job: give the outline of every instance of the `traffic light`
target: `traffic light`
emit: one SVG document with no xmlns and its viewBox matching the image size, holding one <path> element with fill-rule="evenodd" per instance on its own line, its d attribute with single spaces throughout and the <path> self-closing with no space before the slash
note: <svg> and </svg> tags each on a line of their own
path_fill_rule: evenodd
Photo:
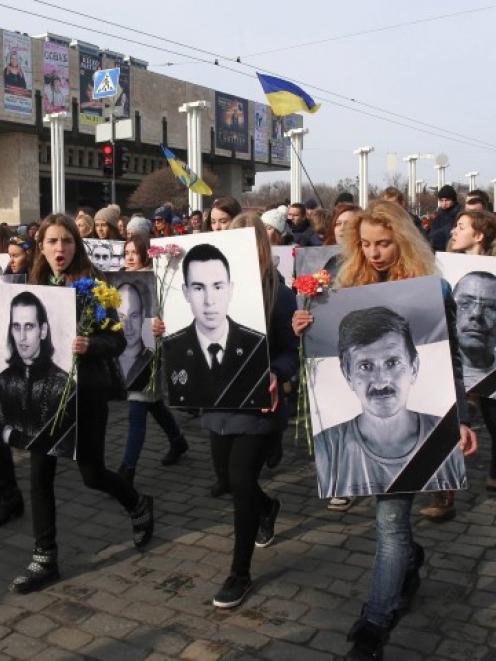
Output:
<svg viewBox="0 0 496 661">
<path fill-rule="evenodd" d="M 115 144 L 115 149 L 116 176 L 119 177 L 128 172 L 130 159 L 130 154 L 128 148 L 119 144 Z"/>
<path fill-rule="evenodd" d="M 104 176 L 111 177 L 113 176 L 114 164 L 115 153 L 114 152 L 114 144 L 108 142 L 103 145 L 101 149 L 102 157 L 102 169 Z"/>
</svg>

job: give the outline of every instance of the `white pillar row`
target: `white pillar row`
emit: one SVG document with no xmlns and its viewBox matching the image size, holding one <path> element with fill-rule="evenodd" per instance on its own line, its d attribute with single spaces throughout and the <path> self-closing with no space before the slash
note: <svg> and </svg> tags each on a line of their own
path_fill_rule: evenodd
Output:
<svg viewBox="0 0 496 661">
<path fill-rule="evenodd" d="M 66 112 L 52 113 L 45 116 L 44 121 L 50 123 L 51 143 L 51 179 L 52 201 L 52 213 L 65 213 L 65 170 L 64 147 L 64 121 L 67 116 Z"/>
<path fill-rule="evenodd" d="M 308 129 L 301 128 L 291 129 L 283 135 L 291 140 L 290 159 L 290 195 L 291 203 L 302 203 L 302 196 L 301 155 L 303 147 L 303 135 L 308 134 Z"/>
<path fill-rule="evenodd" d="M 476 171 L 472 171 L 465 174 L 466 177 L 469 178 L 469 190 L 474 190 L 476 187 L 476 179 L 480 172 Z"/>
<path fill-rule="evenodd" d="M 186 113 L 187 121 L 187 140 L 188 166 L 198 177 L 202 178 L 201 122 L 201 111 L 210 107 L 210 103 L 205 100 L 185 103 L 179 107 L 179 113 Z M 188 194 L 190 212 L 197 209 L 203 211 L 203 196 L 189 189 Z"/>
<path fill-rule="evenodd" d="M 449 165 L 436 165 L 435 168 L 437 171 L 437 188 L 439 192 L 440 188 L 444 186 L 446 181 L 446 169 Z"/>
<path fill-rule="evenodd" d="M 416 202 L 416 162 L 420 156 L 417 154 L 413 154 L 403 158 L 404 162 L 408 162 L 408 195 L 409 209 L 414 210 Z"/>
<path fill-rule="evenodd" d="M 374 147 L 370 146 L 366 146 L 358 148 L 354 152 L 354 154 L 359 156 L 359 206 L 365 209 L 368 205 L 368 156 L 370 152 L 374 151 Z"/>
</svg>

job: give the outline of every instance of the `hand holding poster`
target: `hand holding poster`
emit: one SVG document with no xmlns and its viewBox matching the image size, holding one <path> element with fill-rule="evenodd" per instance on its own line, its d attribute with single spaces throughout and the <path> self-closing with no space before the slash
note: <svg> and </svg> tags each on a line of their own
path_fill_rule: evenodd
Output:
<svg viewBox="0 0 496 661">
<path fill-rule="evenodd" d="M 328 302 L 313 309 L 315 321 L 305 335 L 305 344 L 315 455 L 320 496 L 324 498 L 416 491 L 432 491 L 465 488 L 466 481 L 463 457 L 458 445 L 459 433 L 455 391 L 443 299 L 439 278 L 430 276 L 401 281 L 343 289 L 330 294 Z"/>
</svg>

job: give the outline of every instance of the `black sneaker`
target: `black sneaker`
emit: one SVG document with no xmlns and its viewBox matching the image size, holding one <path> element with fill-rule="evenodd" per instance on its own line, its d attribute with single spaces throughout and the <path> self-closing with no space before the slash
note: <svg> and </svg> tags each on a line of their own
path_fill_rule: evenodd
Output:
<svg viewBox="0 0 496 661">
<path fill-rule="evenodd" d="M 252 587 L 252 583 L 249 576 L 242 577 L 234 575 L 230 575 L 226 580 L 222 587 L 213 599 L 213 605 L 219 608 L 233 608 L 241 604 Z"/>
<path fill-rule="evenodd" d="M 6 490 L 0 495 L 0 526 L 6 523 L 10 520 L 22 516 L 24 512 L 24 503 L 22 494 L 18 488 L 18 487 Z"/>
<path fill-rule="evenodd" d="M 269 546 L 273 542 L 275 537 L 274 528 L 276 519 L 281 507 L 280 502 L 277 498 L 274 497 L 271 508 L 269 513 L 265 515 L 261 514 L 259 527 L 255 543 L 256 547 L 263 548 Z"/>
<path fill-rule="evenodd" d="M 172 465 L 178 462 L 182 454 L 183 454 L 187 451 L 189 447 L 184 437 L 180 438 L 172 443 L 170 448 L 166 455 L 162 458 L 161 463 L 165 466 Z"/>
<path fill-rule="evenodd" d="M 39 590 L 59 580 L 60 576 L 57 561 L 57 547 L 46 550 L 35 548 L 33 552 L 32 560 L 22 575 L 15 578 L 9 586 L 9 591 L 20 594 L 25 594 Z"/>
<path fill-rule="evenodd" d="M 130 513 L 133 530 L 133 540 L 135 547 L 139 549 L 145 546 L 150 540 L 153 534 L 154 527 L 153 504 L 153 497 L 146 495 L 142 495 L 139 499 L 136 509 Z"/>
</svg>

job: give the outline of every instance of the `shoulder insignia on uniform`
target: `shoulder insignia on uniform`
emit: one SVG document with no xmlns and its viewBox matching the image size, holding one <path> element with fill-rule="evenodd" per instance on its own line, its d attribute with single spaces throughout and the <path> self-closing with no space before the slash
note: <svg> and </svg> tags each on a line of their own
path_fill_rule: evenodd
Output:
<svg viewBox="0 0 496 661">
<path fill-rule="evenodd" d="M 189 327 L 184 327 L 186 328 L 181 329 L 176 332 L 172 334 L 168 335 L 165 336 L 164 339 L 166 342 L 172 340 L 174 340 L 180 338 L 186 334 L 188 330 Z"/>
</svg>

